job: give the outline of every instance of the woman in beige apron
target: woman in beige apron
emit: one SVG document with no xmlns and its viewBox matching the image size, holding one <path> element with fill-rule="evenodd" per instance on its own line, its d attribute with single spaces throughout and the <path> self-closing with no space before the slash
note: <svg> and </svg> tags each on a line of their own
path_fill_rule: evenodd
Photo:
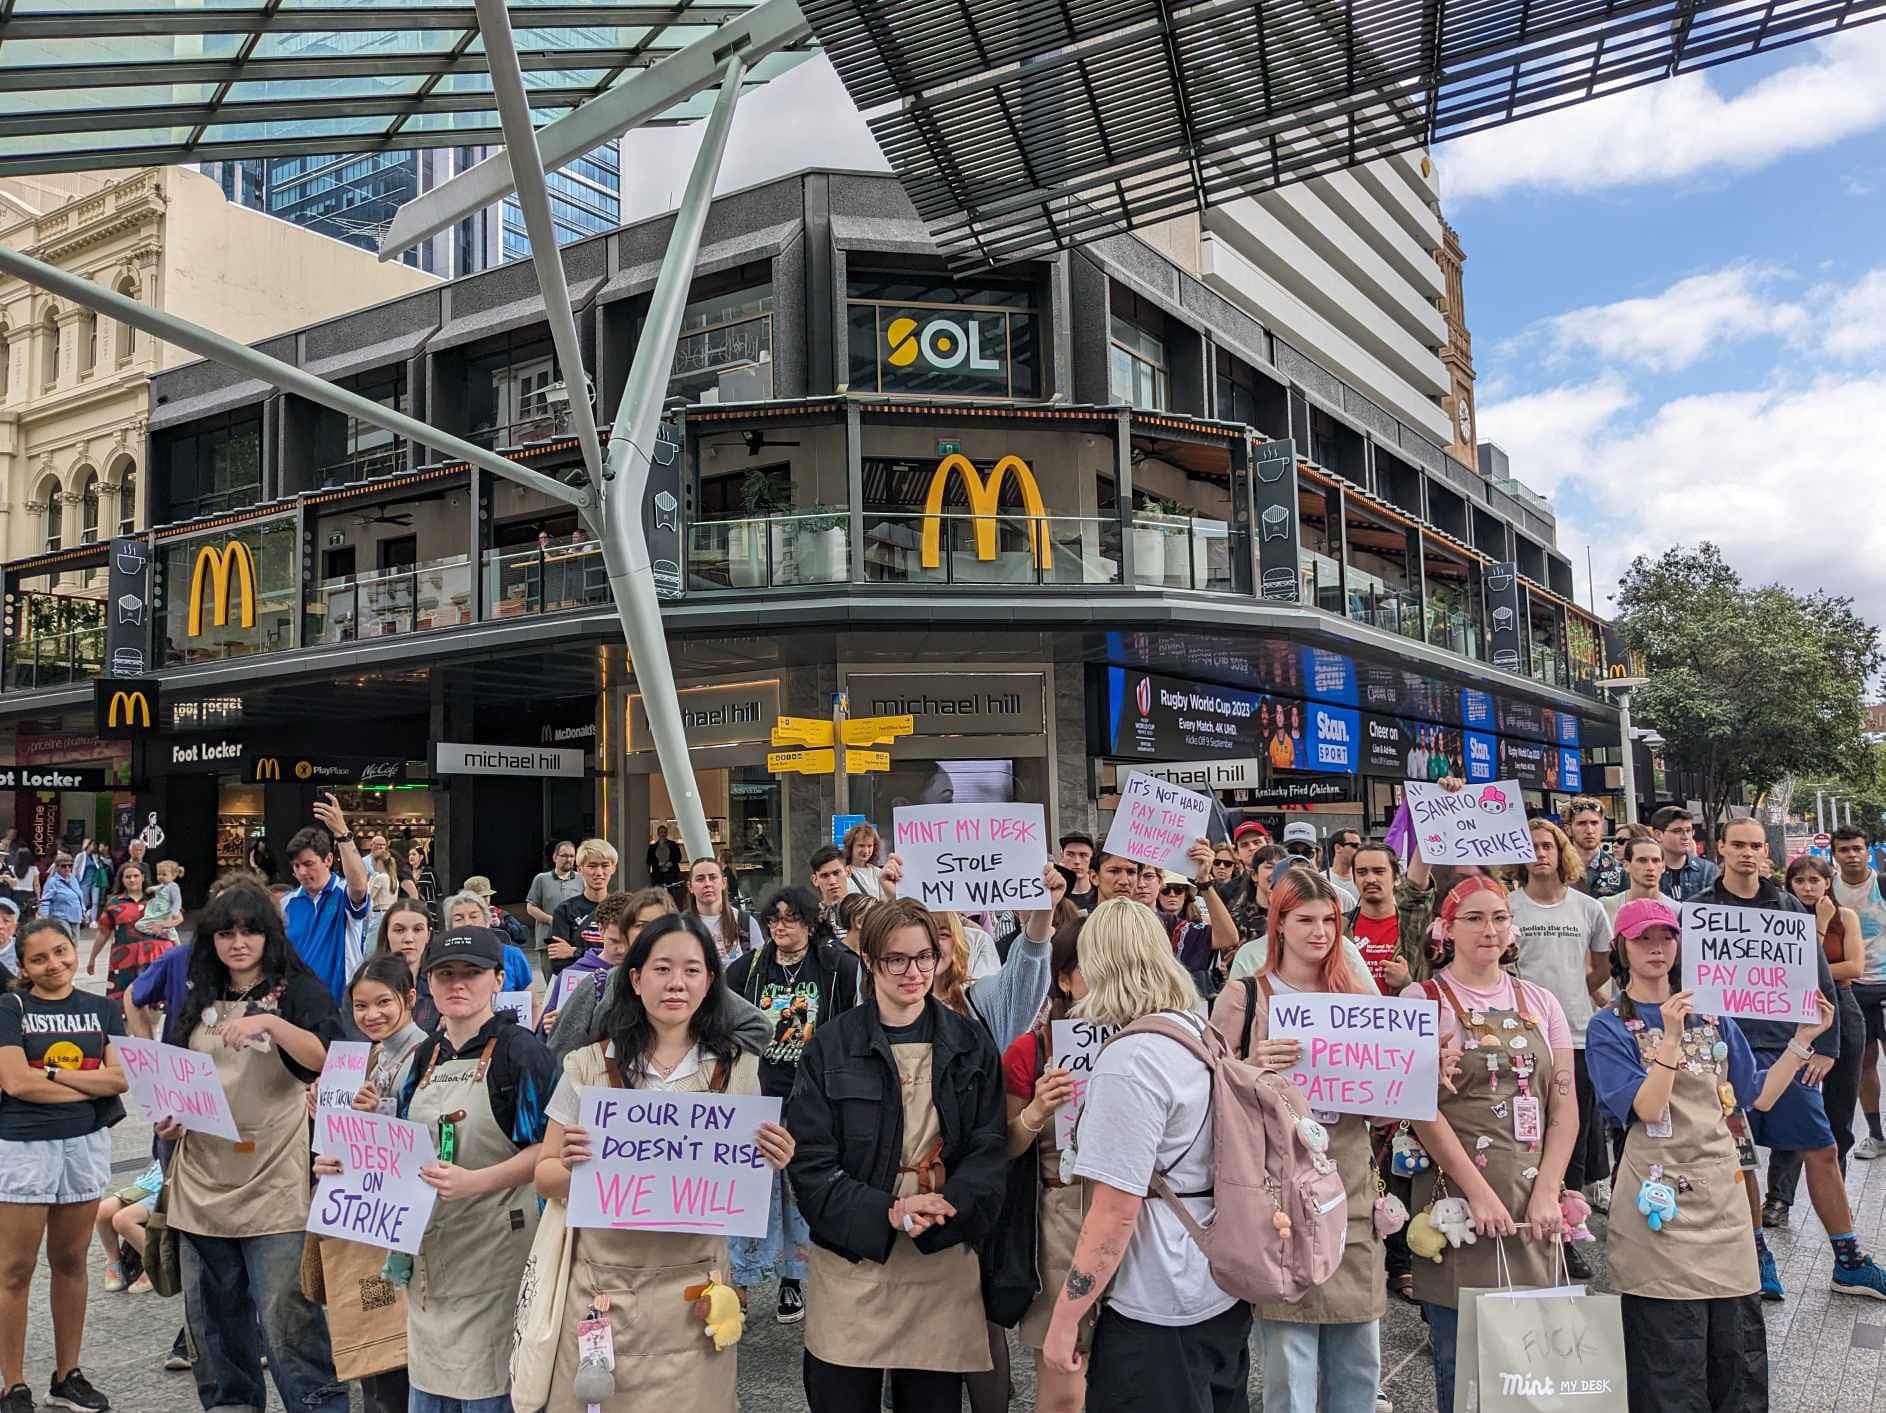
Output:
<svg viewBox="0 0 1886 1413">
<path fill-rule="evenodd" d="M 1087 1208 L 1089 1185 L 1085 1180 L 1063 1180 L 1056 1136 L 1058 1111 L 1074 1096 L 1074 1074 L 1052 1064 L 1053 1022 L 1067 1019 L 1072 1006 L 1087 993 L 1078 962 L 1079 922 L 1057 929 L 1052 941 L 1048 1015 L 1042 1024 L 1017 1039 L 1004 1054 L 1003 1067 L 1007 1096 L 1008 1152 L 1012 1160 L 1034 1147 L 1039 1178 L 1036 1266 L 1040 1289 L 1016 1330 L 1023 1344 L 1035 1352 L 1037 1413 L 1079 1413 L 1085 1402 L 1085 1374 L 1065 1374 L 1049 1366 L 1040 1355 L 1055 1301 L 1070 1265 Z"/>
<path fill-rule="evenodd" d="M 196 927 L 184 1004 L 168 1015 L 164 1040 L 212 1058 L 238 1132 L 237 1141 L 185 1130 L 170 1118 L 155 1125 L 159 1138 L 176 1141 L 165 1193 L 169 1225 L 179 1233 L 179 1257 L 187 1320 L 198 1354 L 193 1368 L 203 1408 L 264 1408 L 263 1357 L 284 1405 L 301 1413 L 346 1413 L 347 1394 L 334 1375 L 326 1321 L 300 1290 L 300 1267 L 310 1195 L 310 1152 L 306 1088 L 319 1077 L 328 1043 L 340 1036 L 340 1021 L 330 993 L 292 952 L 275 900 L 253 885 L 237 884 L 211 899 Z"/>
<path fill-rule="evenodd" d="M 1358 1114 L 1316 1113 L 1329 1133 L 1328 1156 L 1335 1162 L 1347 1195 L 1345 1244 L 1342 1259 L 1331 1278 L 1295 1302 L 1261 1306 L 1256 1323 L 1263 1354 L 1263 1409 L 1274 1413 L 1375 1413 L 1380 1373 L 1380 1323 L 1386 1308 L 1383 1236 L 1375 1229 L 1374 1212 L 1379 1186 L 1367 1118 Z M 1269 999 L 1275 993 L 1330 992 L 1377 994 L 1373 979 L 1349 964 L 1342 942 L 1342 901 L 1323 876 L 1307 868 L 1292 868 L 1273 886 L 1269 911 L 1269 957 L 1250 983 L 1234 983 L 1219 995 L 1211 1020 L 1234 1053 L 1270 1070 L 1286 1071 L 1302 1058 L 1300 1041 L 1268 1038 Z"/>
<path fill-rule="evenodd" d="M 491 927 L 453 928 L 427 945 L 422 974 L 440 1014 L 440 1030 L 415 1050 L 403 1084 L 400 1116 L 431 1129 L 442 1161 L 419 1174 L 439 1195 L 416 1256 L 408 1291 L 408 1370 L 411 1413 L 509 1413 L 509 1367 L 519 1282 L 541 1209 L 531 1184 L 547 1120 L 543 1109 L 555 1079 L 555 1064 L 543 1042 L 506 1012 L 493 1014 L 493 1000 L 503 985 L 504 937 Z"/>
<path fill-rule="evenodd" d="M 786 1117 L 798 1148 L 788 1173 L 812 1234 L 804 1380 L 811 1413 L 857 1413 L 875 1408 L 885 1370 L 896 1413 L 958 1413 L 965 1374 L 992 1367 L 975 1249 L 998 1217 L 1005 1189 L 1006 1139 L 998 1055 L 985 1027 L 935 1002 L 930 993 L 944 944 L 938 921 L 918 903 L 902 899 L 883 903 L 866 915 L 861 939 L 873 986 L 868 1000 L 819 1028 L 804 1053 Z"/>
<path fill-rule="evenodd" d="M 592 1402 L 608 1413 L 730 1413 L 735 1406 L 737 1344 L 720 1351 L 695 1308 L 693 1292 L 711 1278 L 725 1285 L 731 1278 L 727 1240 L 719 1235 L 587 1228 L 576 1230 L 547 1406 L 551 1413 L 581 1413 Z M 594 1157 L 594 1138 L 580 1123 L 579 1090 L 588 1086 L 671 1093 L 759 1094 L 758 1058 L 740 1051 L 715 939 L 697 917 L 670 914 L 644 926 L 622 965 L 627 984 L 616 988 L 612 1005 L 601 1019 L 607 1039 L 570 1053 L 551 1101 L 544 1154 L 537 1165 L 536 1188 L 546 1198 L 567 1202 L 573 1171 Z M 579 1326 L 590 1318 L 608 1320 L 614 1396 L 599 1400 L 578 1393 Z M 793 1154 L 792 1138 L 782 1126 L 761 1124 L 756 1143 L 772 1168 L 783 1168 Z"/>
<path fill-rule="evenodd" d="M 1821 1021 L 1801 1025 L 1780 1060 L 1763 1072 L 1735 1020 L 1695 1016 L 1689 991 L 1672 993 L 1671 973 L 1679 957 L 1677 912 L 1662 899 L 1636 899 L 1619 909 L 1612 973 L 1620 988 L 1616 1008 L 1595 1014 L 1588 1038 L 1588 1060 L 1599 1101 L 1625 1132 L 1609 1222 L 1607 1252 L 1612 1284 L 1621 1297 L 1630 1408 L 1635 1413 L 1758 1413 L 1769 1406 L 1769 1371 L 1753 1230 L 1729 1116 L 1742 1106 L 1768 1110 L 1793 1079 L 1834 1014 L 1823 997 Z M 1640 1194 L 1659 1220 L 1653 1231 Z"/>
<path fill-rule="evenodd" d="M 1467 1202 L 1477 1242 L 1443 1248 L 1439 1262 L 1415 1258 L 1415 1289 L 1428 1321 L 1440 1413 L 1453 1411 L 1459 1291 L 1464 1287 L 1557 1285 L 1560 1186 L 1578 1129 L 1569 1032 L 1562 1009 L 1549 992 L 1502 971 L 1501 960 L 1512 944 L 1512 920 L 1505 889 L 1487 877 L 1471 877 L 1456 885 L 1440 906 L 1439 919 L 1453 960 L 1428 980 L 1413 984 L 1403 994 L 1438 1000 L 1444 1058 L 1458 1054 L 1458 1071 L 1440 1090 L 1437 1120 L 1413 1126 L 1433 1162 L 1414 1178 L 1413 1212 L 1431 1215 L 1434 1202 L 1449 1197 Z"/>
</svg>

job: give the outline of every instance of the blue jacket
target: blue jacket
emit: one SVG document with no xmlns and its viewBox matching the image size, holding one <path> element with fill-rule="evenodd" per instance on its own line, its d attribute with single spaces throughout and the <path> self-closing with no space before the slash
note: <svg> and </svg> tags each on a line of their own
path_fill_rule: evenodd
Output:
<svg viewBox="0 0 1886 1413">
<path fill-rule="evenodd" d="M 84 892 L 75 878 L 68 878 L 56 872 L 44 883 L 40 898 L 40 911 L 75 928 L 81 925 L 84 912 Z"/>
</svg>

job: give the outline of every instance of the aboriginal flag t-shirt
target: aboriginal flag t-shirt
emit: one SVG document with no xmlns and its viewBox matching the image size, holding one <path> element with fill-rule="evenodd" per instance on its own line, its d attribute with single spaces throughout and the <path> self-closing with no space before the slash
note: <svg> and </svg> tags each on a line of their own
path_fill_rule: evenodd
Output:
<svg viewBox="0 0 1886 1413">
<path fill-rule="evenodd" d="M 61 1001 L 47 1001 L 22 990 L 0 994 L 0 1047 L 21 1047 L 29 1067 L 39 1073 L 49 1065 L 66 1070 L 102 1068 L 109 1038 L 124 1035 L 122 1015 L 118 1003 L 76 989 Z M 42 1103 L 0 1095 L 0 1141 L 37 1141 L 81 1137 L 98 1130 L 97 1107 L 93 1102 Z"/>
</svg>

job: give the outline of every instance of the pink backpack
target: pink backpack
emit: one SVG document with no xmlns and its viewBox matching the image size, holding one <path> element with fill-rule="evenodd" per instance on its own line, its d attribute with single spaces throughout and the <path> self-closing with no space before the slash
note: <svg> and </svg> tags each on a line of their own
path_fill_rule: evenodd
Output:
<svg viewBox="0 0 1886 1413">
<path fill-rule="evenodd" d="M 1217 1031 L 1207 1026 L 1203 1035 L 1182 1020 L 1153 1014 L 1118 1030 L 1107 1043 L 1132 1034 L 1160 1034 L 1183 1046 L 1210 1070 L 1213 1135 L 1212 1174 L 1216 1213 L 1209 1227 L 1201 1226 L 1160 1172 L 1153 1173 L 1150 1190 L 1168 1205 L 1206 1256 L 1214 1282 L 1228 1294 L 1255 1303 L 1292 1302 L 1332 1277 L 1341 1260 L 1346 1239 L 1347 1195 L 1340 1173 L 1327 1153 L 1328 1133 L 1311 1115 L 1301 1091 L 1288 1078 L 1237 1058 Z"/>
</svg>

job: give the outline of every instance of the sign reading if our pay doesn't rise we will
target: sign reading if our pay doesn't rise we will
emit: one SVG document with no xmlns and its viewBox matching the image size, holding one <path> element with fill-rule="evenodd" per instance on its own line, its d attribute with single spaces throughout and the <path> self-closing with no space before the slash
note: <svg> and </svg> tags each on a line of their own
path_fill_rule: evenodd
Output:
<svg viewBox="0 0 1886 1413">
<path fill-rule="evenodd" d="M 1214 802 L 1209 796 L 1134 771 L 1120 790 L 1120 798 L 1103 851 L 1190 875 L 1195 867 L 1187 854 L 1196 839 L 1209 837 Z"/>
<path fill-rule="evenodd" d="M 1039 803 L 986 803 L 982 804 L 900 806 L 893 810 L 894 849 L 903 862 L 902 894 L 937 910 L 1033 909 L 1048 906 L 1044 878 L 1047 862 L 1045 811 Z"/>
</svg>

